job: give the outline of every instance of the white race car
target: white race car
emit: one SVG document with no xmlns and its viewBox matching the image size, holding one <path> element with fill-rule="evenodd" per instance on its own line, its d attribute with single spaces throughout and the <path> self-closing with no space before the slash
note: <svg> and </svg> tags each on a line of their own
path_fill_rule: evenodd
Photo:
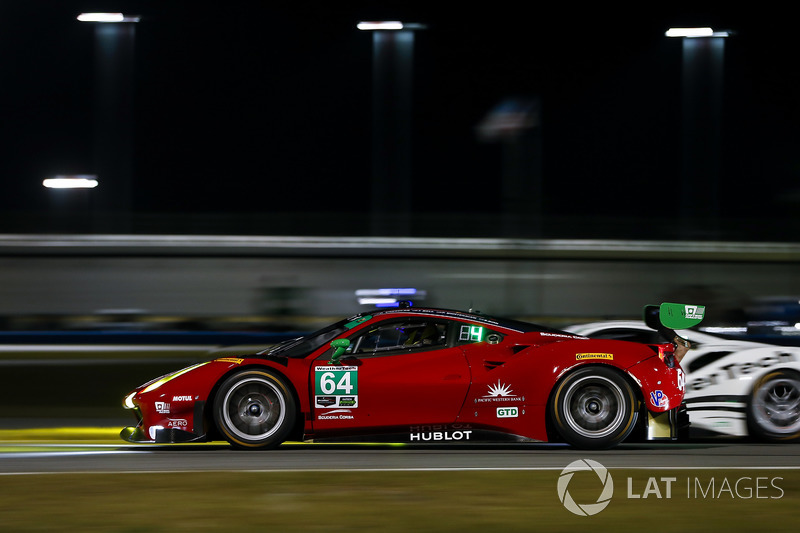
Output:
<svg viewBox="0 0 800 533">
<path fill-rule="evenodd" d="M 691 341 L 692 347 L 680 363 L 687 375 L 685 400 L 691 422 L 690 437 L 724 436 L 739 437 L 751 436 L 775 442 L 800 441 L 800 348 L 737 340 L 730 340 L 704 332 L 693 330 L 677 330 L 680 336 Z M 608 321 L 576 325 L 562 329 L 588 337 L 620 339 L 653 344 L 663 344 L 667 341 L 643 322 L 629 321 Z"/>
</svg>

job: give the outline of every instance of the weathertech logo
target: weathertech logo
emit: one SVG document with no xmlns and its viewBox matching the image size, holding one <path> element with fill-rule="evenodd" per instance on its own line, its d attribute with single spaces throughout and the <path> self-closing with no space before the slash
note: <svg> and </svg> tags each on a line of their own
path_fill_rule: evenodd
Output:
<svg viewBox="0 0 800 533">
<path fill-rule="evenodd" d="M 576 355 L 576 360 L 581 361 L 579 360 L 592 359 L 613 360 L 613 354 L 607 353 L 580 353 Z"/>
<path fill-rule="evenodd" d="M 685 317 L 688 319 L 693 319 L 702 320 L 704 316 L 704 312 L 705 308 L 704 306 L 699 306 L 685 305 Z"/>
</svg>

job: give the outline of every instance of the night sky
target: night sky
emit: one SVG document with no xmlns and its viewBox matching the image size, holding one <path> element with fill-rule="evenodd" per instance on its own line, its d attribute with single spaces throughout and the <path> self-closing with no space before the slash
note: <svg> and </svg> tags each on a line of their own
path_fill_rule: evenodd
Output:
<svg viewBox="0 0 800 533">
<path fill-rule="evenodd" d="M 46 210 L 50 202 L 40 180 L 53 174 L 95 172 L 95 26 L 74 20 L 80 11 L 123 11 L 143 17 L 135 28 L 135 60 L 133 65 L 131 207 L 136 212 L 304 212 L 364 209 L 370 198 L 372 36 L 354 29 L 359 20 L 396 19 L 428 25 L 415 35 L 413 94 L 413 210 L 417 212 L 496 212 L 500 207 L 502 143 L 480 141 L 475 129 L 493 106 L 511 97 L 539 101 L 541 108 L 543 202 L 546 212 L 561 216 L 618 213 L 641 217 L 680 194 L 673 188 L 681 172 L 681 42 L 663 36 L 668 27 L 702 25 L 737 32 L 726 40 L 719 199 L 724 216 L 789 217 L 798 208 L 798 43 L 790 28 L 772 32 L 778 14 L 726 7 L 705 11 L 660 6 L 640 13 L 594 8 L 545 8 L 540 4 L 523 16 L 518 3 L 492 2 L 473 8 L 444 7 L 437 2 L 339 2 L 181 1 L 107 2 L 0 0 L 0 151 L 0 213 Z"/>
</svg>

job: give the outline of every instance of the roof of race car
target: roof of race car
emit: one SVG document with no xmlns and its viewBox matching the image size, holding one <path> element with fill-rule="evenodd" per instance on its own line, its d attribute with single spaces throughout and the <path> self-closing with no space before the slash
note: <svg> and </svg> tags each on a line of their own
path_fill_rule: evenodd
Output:
<svg viewBox="0 0 800 533">
<path fill-rule="evenodd" d="M 455 310 L 431 308 L 398 307 L 400 308 L 379 309 L 357 315 L 352 319 L 368 316 L 374 317 L 392 315 L 404 315 L 429 316 L 470 321 L 492 326 L 497 326 L 512 330 L 519 332 L 542 331 L 564 333 L 564 332 L 545 326 L 512 319 L 499 318 L 481 314 L 474 312 L 467 312 Z"/>
</svg>

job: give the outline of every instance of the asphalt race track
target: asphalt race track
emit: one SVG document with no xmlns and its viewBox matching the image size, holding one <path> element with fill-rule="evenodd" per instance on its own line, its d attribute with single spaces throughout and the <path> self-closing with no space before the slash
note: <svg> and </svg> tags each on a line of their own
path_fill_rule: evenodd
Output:
<svg viewBox="0 0 800 533">
<path fill-rule="evenodd" d="M 540 444 L 523 444 L 492 446 L 426 446 L 286 444 L 273 451 L 239 451 L 222 444 L 157 446 L 153 445 L 138 445 L 35 444 L 16 442 L 11 446 L 4 446 L 0 456 L 0 475 L 39 473 L 100 472 L 110 473 L 147 472 L 249 471 L 254 472 L 285 471 L 338 471 L 513 470 L 560 470 L 576 459 L 589 458 L 600 462 L 608 468 L 672 468 L 763 468 L 800 469 L 800 447 L 796 444 L 764 444 L 724 442 L 678 444 L 624 444 L 612 450 L 592 451 L 575 450 L 562 445 Z"/>
</svg>

